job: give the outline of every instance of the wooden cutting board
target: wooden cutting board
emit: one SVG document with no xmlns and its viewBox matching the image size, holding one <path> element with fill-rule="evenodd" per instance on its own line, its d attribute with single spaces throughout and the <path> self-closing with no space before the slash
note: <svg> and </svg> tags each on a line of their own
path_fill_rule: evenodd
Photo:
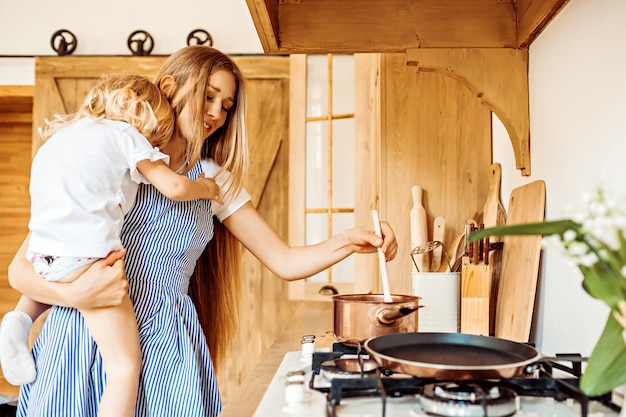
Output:
<svg viewBox="0 0 626 417">
<path fill-rule="evenodd" d="M 541 236 L 505 236 L 503 240 L 502 268 L 499 281 L 498 296 L 496 303 L 495 336 L 502 338 L 524 343 L 529 341 L 540 261 L 541 247 Z M 543 221 L 545 216 L 545 181 L 538 180 L 512 190 L 510 198 L 507 216 L 507 224 L 514 224 Z"/>
</svg>

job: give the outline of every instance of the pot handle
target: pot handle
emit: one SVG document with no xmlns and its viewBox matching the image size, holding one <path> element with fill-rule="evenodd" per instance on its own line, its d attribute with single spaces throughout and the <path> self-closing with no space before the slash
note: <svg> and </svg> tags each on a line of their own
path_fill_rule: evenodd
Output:
<svg viewBox="0 0 626 417">
<path fill-rule="evenodd" d="M 396 320 L 405 316 L 412 313 L 423 306 L 419 305 L 418 301 L 411 302 L 385 307 L 380 308 L 376 313 L 376 318 L 379 323 L 385 325 L 389 325 L 393 324 Z"/>
</svg>

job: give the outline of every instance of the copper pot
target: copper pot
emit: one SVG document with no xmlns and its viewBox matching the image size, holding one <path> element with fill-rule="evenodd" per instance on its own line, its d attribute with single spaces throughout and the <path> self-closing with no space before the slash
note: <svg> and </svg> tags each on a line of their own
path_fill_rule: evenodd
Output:
<svg viewBox="0 0 626 417">
<path fill-rule="evenodd" d="M 348 345 L 355 346 L 362 344 L 369 338 L 388 334 L 413 332 L 417 331 L 417 311 L 420 307 L 419 302 L 420 297 L 408 295 L 392 295 L 392 302 L 384 302 L 384 294 L 343 294 L 333 296 L 334 318 L 334 335 L 337 341 Z"/>
</svg>

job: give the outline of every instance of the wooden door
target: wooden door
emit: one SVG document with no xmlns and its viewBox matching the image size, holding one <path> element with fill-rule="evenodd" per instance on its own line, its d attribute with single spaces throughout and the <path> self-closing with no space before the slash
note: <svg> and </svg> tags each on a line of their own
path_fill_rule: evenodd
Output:
<svg viewBox="0 0 626 417">
<path fill-rule="evenodd" d="M 260 213 L 281 236 L 287 237 L 288 131 L 289 87 L 289 57 L 233 57 L 246 78 L 247 98 L 247 125 L 250 141 L 250 175 L 245 185 Z M 287 284 L 271 275 L 252 255 L 244 251 L 241 277 L 232 277 L 242 280 L 242 313 L 240 317 L 240 332 L 233 341 L 233 350 L 226 362 L 218 366 L 218 377 L 223 398 L 227 401 L 228 396 L 256 364 L 265 350 L 269 347 L 295 309 L 294 303 L 287 302 Z M 40 57 L 35 60 L 36 71 L 33 110 L 33 155 L 42 143 L 36 131 L 52 114 L 73 111 L 82 100 L 96 78 L 103 73 L 128 72 L 140 74 L 152 79 L 158 68 L 167 57 Z"/>
</svg>

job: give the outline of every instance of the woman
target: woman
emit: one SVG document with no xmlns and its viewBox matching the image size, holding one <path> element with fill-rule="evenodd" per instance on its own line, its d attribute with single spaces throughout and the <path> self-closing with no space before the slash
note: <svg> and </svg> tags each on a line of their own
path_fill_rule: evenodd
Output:
<svg viewBox="0 0 626 417">
<path fill-rule="evenodd" d="M 96 416 L 99 399 L 106 381 L 100 356 L 77 310 L 68 307 L 94 307 L 118 301 L 109 289 L 100 298 L 86 288 L 92 274 L 105 274 L 111 287 L 124 288 L 120 268 L 124 267 L 129 281 L 129 291 L 135 307 L 143 356 L 143 364 L 136 416 L 215 416 L 222 409 L 210 354 L 200 324 L 202 320 L 212 350 L 224 346 L 224 332 L 231 328 L 214 325 L 233 315 L 222 301 L 231 296 L 236 285 L 238 258 L 236 240 L 240 242 L 276 275 L 288 280 L 305 278 L 329 267 L 353 253 L 370 253 L 381 247 L 389 260 L 395 257 L 398 245 L 388 223 L 382 223 L 384 241 L 368 228 L 349 229 L 319 244 L 305 247 L 289 247 L 258 214 L 242 186 L 245 175 L 247 147 L 244 118 L 245 82 L 237 66 L 223 53 L 207 46 L 189 46 L 175 53 L 160 68 L 156 81 L 171 103 L 177 116 L 177 130 L 164 152 L 171 155 L 171 165 L 188 169 L 187 176 L 195 180 L 203 171 L 206 177 L 216 177 L 226 204 L 220 205 L 204 200 L 177 202 L 167 199 L 149 185 L 141 185 L 134 208 L 125 217 L 122 239 L 127 252 L 124 266 L 119 260 L 110 267 L 101 262 L 94 265 L 64 293 L 55 287 L 48 294 L 32 284 L 35 278 L 19 251 L 9 269 L 10 282 L 15 288 L 36 300 L 66 307 L 53 307 L 33 349 L 38 371 L 37 381 L 21 389 L 17 415 L 58 416 Z M 186 166 L 194 149 L 183 151 L 184 143 L 193 143 L 198 136 L 204 137 L 204 161 Z M 191 277 L 197 264 L 200 272 L 191 280 L 201 320 L 192 301 L 187 295 Z M 204 284 L 220 296 L 207 296 Z M 73 300 L 67 297 L 86 291 Z"/>
</svg>

